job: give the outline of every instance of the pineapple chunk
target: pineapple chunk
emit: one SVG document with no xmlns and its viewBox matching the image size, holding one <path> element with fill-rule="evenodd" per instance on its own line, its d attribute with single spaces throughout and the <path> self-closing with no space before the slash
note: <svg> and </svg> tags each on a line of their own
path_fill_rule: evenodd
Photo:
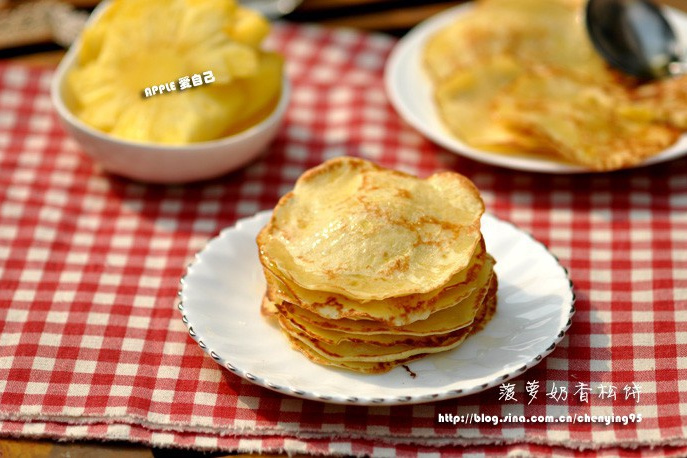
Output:
<svg viewBox="0 0 687 458">
<path fill-rule="evenodd" d="M 254 11 L 247 9 L 241 9 L 236 12 L 236 19 L 228 24 L 225 31 L 235 40 L 253 47 L 257 47 L 267 35 L 269 32 L 269 24 L 261 15 Z"/>
</svg>

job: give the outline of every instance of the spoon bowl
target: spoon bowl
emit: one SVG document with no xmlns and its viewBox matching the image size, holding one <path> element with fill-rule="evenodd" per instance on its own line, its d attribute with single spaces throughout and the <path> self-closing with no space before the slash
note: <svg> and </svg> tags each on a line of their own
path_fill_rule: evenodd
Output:
<svg viewBox="0 0 687 458">
<path fill-rule="evenodd" d="M 644 79 L 655 79 L 682 73 L 684 66 L 680 62 L 680 48 L 676 34 L 659 6 L 648 0 L 588 0 L 586 7 L 586 25 L 591 40 L 597 50 L 610 65 L 628 74 Z"/>
</svg>

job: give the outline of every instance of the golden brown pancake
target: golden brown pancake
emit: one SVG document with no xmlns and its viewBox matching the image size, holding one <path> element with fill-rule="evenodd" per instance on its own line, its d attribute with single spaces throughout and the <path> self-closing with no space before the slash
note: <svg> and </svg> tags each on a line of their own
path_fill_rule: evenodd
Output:
<svg viewBox="0 0 687 458">
<path fill-rule="evenodd" d="M 379 361 L 374 361 L 374 357 L 369 356 L 360 360 L 338 357 L 336 351 L 331 348 L 324 350 L 317 348 L 310 344 L 307 339 L 297 334 L 286 333 L 291 345 L 312 361 L 319 364 L 333 366 L 365 373 L 384 373 L 399 365 L 407 363 L 436 352 L 430 351 L 423 353 L 420 349 L 416 352 L 408 351 L 406 356 L 401 356 L 397 359 L 390 359 L 388 355 L 381 357 Z M 488 293 L 474 321 L 470 326 L 458 331 L 451 336 L 452 340 L 439 351 L 449 350 L 457 347 L 470 335 L 482 329 L 495 314 L 497 303 L 497 281 L 495 276 Z"/>
<path fill-rule="evenodd" d="M 573 163 L 596 169 L 610 170 L 631 166 L 666 148 L 677 140 L 680 134 L 679 130 L 666 124 L 650 122 L 633 117 L 619 108 L 633 105 L 628 92 L 611 85 L 604 86 L 577 81 L 557 72 L 547 71 L 538 73 L 531 72 L 510 86 L 493 105 L 493 115 L 504 124 L 528 138 L 550 148 L 554 154 Z"/>
<path fill-rule="evenodd" d="M 458 346 L 492 313 L 495 306 L 497 280 L 493 269 L 495 261 L 488 253 L 480 231 L 480 218 L 485 206 L 470 180 L 454 172 L 441 172 L 424 179 L 382 168 L 366 161 L 345 157 L 331 160 L 307 172 L 298 180 L 294 189 L 280 200 L 269 222 L 258 236 L 257 241 L 267 283 L 261 314 L 277 323 L 294 348 L 316 362 L 368 373 L 386 371 L 399 364 L 430 354 L 449 350 Z"/>
<path fill-rule="evenodd" d="M 391 325 L 400 326 L 425 319 L 434 312 L 453 306 L 472 294 L 486 262 L 493 264 L 493 259 L 486 254 L 483 241 L 480 242 L 467 268 L 453 277 L 442 287 L 427 293 L 395 297 L 384 300 L 360 301 L 351 299 L 339 294 L 305 289 L 287 279 L 279 278 L 271 269 L 264 269 L 270 296 L 275 303 L 287 302 L 324 317 L 333 319 L 348 318 L 356 320 L 373 320 L 385 322 Z M 486 278 L 481 278 L 482 283 L 486 282 Z"/>
<path fill-rule="evenodd" d="M 296 318 L 283 313 L 278 316 L 282 325 L 297 333 L 301 333 L 309 339 L 328 345 L 348 345 L 365 344 L 380 347 L 387 347 L 401 344 L 415 347 L 422 346 L 438 346 L 462 329 L 467 327 L 474 322 L 475 317 L 479 314 L 480 308 L 483 304 L 490 288 L 493 275 L 489 274 L 488 281 L 479 288 L 475 293 L 477 301 L 465 304 L 466 314 L 470 316 L 468 323 L 455 329 L 447 331 L 439 329 L 434 332 L 421 335 L 409 334 L 397 329 L 390 327 L 384 333 L 358 333 L 331 327 L 327 328 L 316 326 L 306 321 L 300 321 Z M 282 303 L 277 309 L 282 309 Z M 336 327 L 337 320 L 333 320 Z"/>
<path fill-rule="evenodd" d="M 278 302 L 276 306 L 281 315 L 292 321 L 294 325 L 314 330 L 320 330 L 323 335 L 327 330 L 341 333 L 348 336 L 390 334 L 401 334 L 411 336 L 423 336 L 448 333 L 469 325 L 474 318 L 476 311 L 483 300 L 490 282 L 493 275 L 493 259 L 488 254 L 488 262 L 475 279 L 472 292 L 466 297 L 458 301 L 451 306 L 432 313 L 427 318 L 404 325 L 397 326 L 390 323 L 368 319 L 354 319 L 346 318 L 336 319 L 326 318 L 289 302 Z"/>
<path fill-rule="evenodd" d="M 266 268 L 306 289 L 338 293 L 359 301 L 381 300 L 401 296 L 431 292 L 443 285 L 468 266 L 481 237 L 479 226 L 484 206 L 477 190 L 471 182 L 457 173 L 441 172 L 424 179 L 382 168 L 364 160 L 338 157 L 308 171 L 299 178 L 293 191 L 280 199 L 270 221 L 258 236 L 261 261 Z"/>
</svg>

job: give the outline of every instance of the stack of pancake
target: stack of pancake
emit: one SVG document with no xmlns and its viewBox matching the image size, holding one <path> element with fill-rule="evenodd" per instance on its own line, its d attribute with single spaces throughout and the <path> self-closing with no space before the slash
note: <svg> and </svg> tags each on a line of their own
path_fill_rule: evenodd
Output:
<svg viewBox="0 0 687 458">
<path fill-rule="evenodd" d="M 258 236 L 257 241 L 268 287 L 262 307 L 263 314 L 275 318 L 293 346 L 315 362 L 367 373 L 380 373 L 425 355 L 455 348 L 487 321 L 495 311 L 497 282 L 493 269 L 494 259 L 487 253 L 480 231 L 480 218 L 485 208 L 477 190 L 468 179 L 454 172 L 441 172 L 424 179 L 380 167 L 363 160 L 344 157 L 328 161 L 300 176 L 294 189 L 280 200 L 269 222 Z"/>
</svg>

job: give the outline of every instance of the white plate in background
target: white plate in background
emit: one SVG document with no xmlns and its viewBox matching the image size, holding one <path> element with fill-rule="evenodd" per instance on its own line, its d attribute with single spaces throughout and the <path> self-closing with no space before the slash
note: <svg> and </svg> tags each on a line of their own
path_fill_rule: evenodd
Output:
<svg viewBox="0 0 687 458">
<path fill-rule="evenodd" d="M 431 80 L 423 68 L 422 54 L 426 41 L 435 33 L 462 17 L 473 8 L 473 3 L 465 3 L 433 16 L 412 29 L 395 45 L 385 67 L 385 82 L 386 90 L 393 106 L 403 119 L 432 141 L 452 152 L 481 162 L 518 170 L 549 173 L 568 173 L 599 172 L 579 166 L 570 165 L 552 160 L 507 155 L 478 149 L 465 144 L 453 135 L 444 125 L 435 105 Z M 674 145 L 641 163 L 637 167 L 671 160 L 687 154 L 687 135 L 682 135 Z M 671 8 L 666 8 L 667 15 L 682 43 L 687 43 L 687 14 Z"/>
</svg>

